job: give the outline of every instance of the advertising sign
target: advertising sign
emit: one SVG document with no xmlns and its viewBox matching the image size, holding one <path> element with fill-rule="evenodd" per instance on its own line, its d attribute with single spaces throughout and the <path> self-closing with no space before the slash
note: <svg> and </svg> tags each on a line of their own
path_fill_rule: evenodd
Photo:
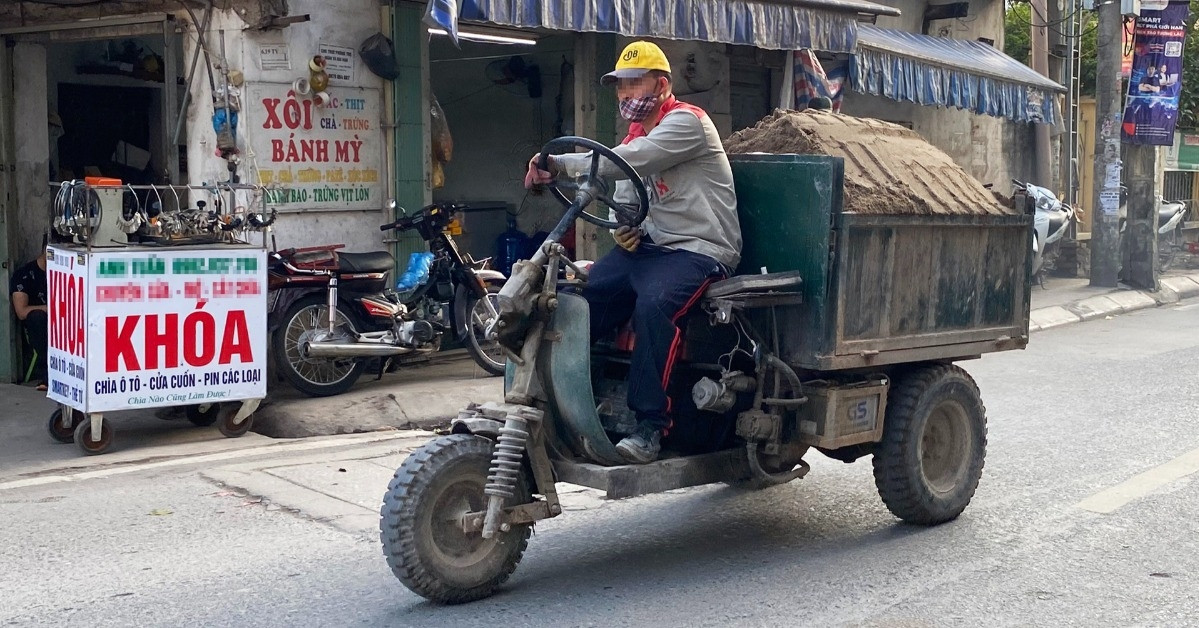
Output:
<svg viewBox="0 0 1199 628">
<path fill-rule="evenodd" d="M 322 43 L 319 46 L 319 54 L 325 58 L 326 62 L 325 70 L 329 77 L 331 83 L 354 83 L 356 74 L 355 52 L 353 48 Z"/>
<path fill-rule="evenodd" d="M 263 398 L 266 391 L 266 253 L 256 249 L 95 252 L 89 254 L 52 247 L 47 254 L 50 308 L 49 397 L 86 413 Z"/>
<path fill-rule="evenodd" d="M 297 95 L 289 84 L 260 83 L 249 86 L 243 113 L 254 131 L 248 134 L 258 164 L 259 182 L 265 186 L 267 203 L 280 210 L 321 209 L 369 210 L 382 208 L 386 202 L 383 181 L 383 134 L 380 126 L 381 90 L 360 88 L 331 88 L 329 102 L 321 104 L 311 96 Z"/>
<path fill-rule="evenodd" d="M 1182 56 L 1189 6 L 1188 2 L 1168 2 L 1164 0 L 1144 0 L 1141 13 L 1137 18 L 1134 31 L 1134 52 L 1122 128 L 1122 138 L 1125 143 L 1172 146 L 1177 121 L 1182 78 Z"/>
</svg>

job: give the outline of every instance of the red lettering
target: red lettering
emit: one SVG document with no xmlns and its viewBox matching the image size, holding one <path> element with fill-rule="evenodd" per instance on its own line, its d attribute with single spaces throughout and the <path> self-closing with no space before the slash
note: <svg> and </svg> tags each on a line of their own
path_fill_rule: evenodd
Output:
<svg viewBox="0 0 1199 628">
<path fill-rule="evenodd" d="M 262 103 L 267 116 L 262 128 L 267 129 L 279 129 L 283 127 L 278 116 L 277 108 L 281 101 L 280 99 L 264 98 Z"/>
<path fill-rule="evenodd" d="M 301 124 L 301 111 L 299 103 L 295 98 L 293 92 L 289 92 L 289 99 L 283 104 L 283 121 L 289 129 L 296 130 Z"/>
<path fill-rule="evenodd" d="M 221 365 L 231 363 L 235 355 L 241 363 L 253 363 L 253 358 L 245 312 L 241 310 L 235 310 L 228 313 L 225 323 L 221 349 L 218 360 Z"/>
<path fill-rule="evenodd" d="M 272 155 L 271 161 L 276 163 L 284 161 L 283 141 L 278 139 L 271 139 Z"/>
<path fill-rule="evenodd" d="M 286 161 L 291 162 L 299 162 L 300 160 L 295 141 L 294 140 L 294 133 L 289 137 Z"/>
<path fill-rule="evenodd" d="M 340 162 L 350 162 L 349 151 L 349 141 L 339 141 L 335 140 L 335 161 Z"/>
<path fill-rule="evenodd" d="M 197 311 L 188 315 L 184 321 L 183 351 L 185 360 L 190 366 L 197 367 L 207 366 L 216 354 L 215 321 L 212 315 L 207 312 Z"/>
<path fill-rule="evenodd" d="M 313 128 L 312 121 L 312 111 L 313 101 L 305 99 L 303 102 L 303 129 L 309 130 Z"/>
<path fill-rule="evenodd" d="M 312 161 L 314 157 L 314 140 L 301 140 L 300 144 L 301 148 L 301 161 Z"/>
<path fill-rule="evenodd" d="M 164 328 L 160 329 L 158 325 L 159 318 L 158 314 L 145 315 L 144 336 L 145 352 L 144 356 L 146 369 L 171 368 L 179 367 L 179 341 L 178 314 L 170 313 L 163 316 Z M 159 361 L 160 349 L 165 358 L 161 367 Z"/>
<path fill-rule="evenodd" d="M 125 365 L 125 370 L 132 371 L 141 370 L 132 340 L 133 335 L 140 319 L 140 315 L 134 315 L 125 318 L 120 328 L 118 330 L 119 317 L 105 317 L 105 372 L 112 373 L 120 371 L 119 362 L 123 360 Z"/>
<path fill-rule="evenodd" d="M 315 160 L 319 162 L 328 162 L 329 160 L 328 140 L 315 140 L 315 147 L 316 149 Z"/>
<path fill-rule="evenodd" d="M 74 310 L 74 306 L 81 296 L 77 291 L 77 285 L 73 277 L 68 277 L 66 295 L 67 304 L 71 311 L 68 313 L 67 320 L 68 324 L 67 329 L 68 336 L 67 343 L 68 352 L 73 355 L 78 355 L 80 336 L 74 333 L 74 325 L 75 321 L 71 320 Z"/>
</svg>

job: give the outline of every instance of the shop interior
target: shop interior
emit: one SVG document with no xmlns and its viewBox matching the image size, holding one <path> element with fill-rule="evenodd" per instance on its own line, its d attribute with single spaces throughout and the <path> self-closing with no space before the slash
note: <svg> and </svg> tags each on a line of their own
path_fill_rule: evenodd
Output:
<svg viewBox="0 0 1199 628">
<path fill-rule="evenodd" d="M 95 176 L 114 177 L 131 184 L 164 183 L 183 180 L 185 152 L 180 151 L 180 172 L 168 173 L 167 149 L 172 140 L 164 129 L 164 115 L 173 120 L 176 115 L 165 112 L 163 42 L 161 35 L 88 41 L 56 43 L 47 45 L 47 95 L 49 116 L 50 178 L 55 181 Z M 180 98 L 183 87 L 176 85 Z"/>
<path fill-rule="evenodd" d="M 460 215 L 462 233 L 457 238 L 461 247 L 476 259 L 493 257 L 493 266 L 506 274 L 514 258 L 504 250 L 518 251 L 516 259 L 526 256 L 560 219 L 562 207 L 550 194 L 525 191 L 523 184 L 527 162 L 549 139 L 573 134 L 574 114 L 573 35 L 537 35 L 526 31 L 500 35 L 489 32 L 481 37 L 461 40 L 457 49 L 446 36 L 432 35 L 430 43 L 430 88 L 444 118 L 439 122 L 436 108 L 432 125 L 434 200 L 463 203 L 473 208 Z M 448 161 L 444 161 L 447 133 L 453 145 Z M 562 244 L 573 249 L 573 233 L 568 233 Z"/>
</svg>

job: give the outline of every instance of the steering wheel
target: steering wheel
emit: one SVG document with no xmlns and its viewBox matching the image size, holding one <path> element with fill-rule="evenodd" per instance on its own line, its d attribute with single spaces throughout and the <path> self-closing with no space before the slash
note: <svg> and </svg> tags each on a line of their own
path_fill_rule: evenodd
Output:
<svg viewBox="0 0 1199 628">
<path fill-rule="evenodd" d="M 572 181 L 555 181 L 550 184 L 552 192 L 565 207 L 570 208 L 581 200 L 584 207 L 594 200 L 612 211 L 616 217 L 615 221 L 584 211 L 581 206 L 577 216 L 601 228 L 615 229 L 623 225 L 636 227 L 644 221 L 649 208 L 649 196 L 644 183 L 635 170 L 622 158 L 611 149 L 591 139 L 574 136 L 564 136 L 550 141 L 541 149 L 539 168 L 549 171 L 548 159 L 551 153 L 569 152 L 576 147 L 583 147 L 592 151 L 589 173 L 583 175 L 581 179 Z M 607 185 L 599 175 L 600 158 L 607 158 L 632 181 L 639 203 L 618 203 L 608 195 Z M 573 198 L 565 194 L 562 190 L 573 191 Z"/>
</svg>

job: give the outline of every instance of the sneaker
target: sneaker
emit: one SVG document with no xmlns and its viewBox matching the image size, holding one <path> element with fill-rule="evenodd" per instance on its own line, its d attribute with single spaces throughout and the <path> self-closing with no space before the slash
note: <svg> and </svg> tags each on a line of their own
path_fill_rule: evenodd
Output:
<svg viewBox="0 0 1199 628">
<path fill-rule="evenodd" d="M 660 443 L 661 431 L 655 429 L 639 427 L 634 433 L 624 438 L 616 445 L 616 449 L 625 460 L 634 464 L 646 464 L 655 461 L 661 449 Z"/>
</svg>

